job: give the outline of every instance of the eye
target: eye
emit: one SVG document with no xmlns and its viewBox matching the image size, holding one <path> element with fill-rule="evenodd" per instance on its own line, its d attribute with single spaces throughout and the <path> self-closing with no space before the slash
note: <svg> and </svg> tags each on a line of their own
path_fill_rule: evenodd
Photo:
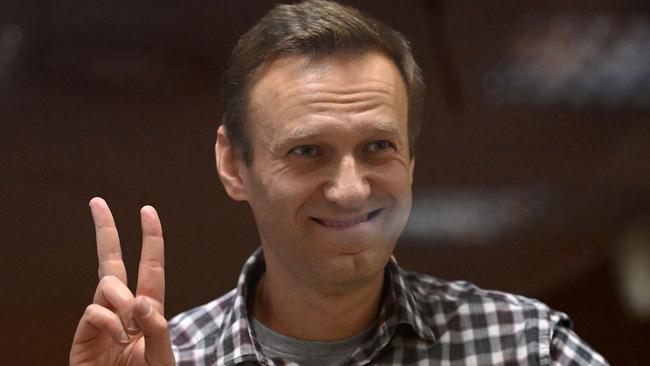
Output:
<svg viewBox="0 0 650 366">
<path fill-rule="evenodd" d="M 314 145 L 301 145 L 296 147 L 289 151 L 289 154 L 292 154 L 304 157 L 314 157 L 318 155 L 319 153 L 318 148 Z"/>
<path fill-rule="evenodd" d="M 394 144 L 387 140 L 378 140 L 380 141 L 375 141 L 371 143 L 367 146 L 366 151 L 370 152 L 374 152 L 381 151 L 391 148 L 395 148 Z"/>
</svg>

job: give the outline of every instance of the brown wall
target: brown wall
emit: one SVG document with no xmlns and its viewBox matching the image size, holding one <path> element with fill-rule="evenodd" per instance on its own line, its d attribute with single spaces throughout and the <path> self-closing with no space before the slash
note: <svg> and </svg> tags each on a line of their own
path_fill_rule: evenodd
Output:
<svg viewBox="0 0 650 366">
<path fill-rule="evenodd" d="M 24 32 L 11 77 L 0 79 L 0 228 L 0 323 L 5 326 L 0 364 L 64 364 L 77 321 L 91 298 L 97 281 L 94 233 L 86 202 L 95 195 L 104 196 L 111 206 L 120 231 L 125 259 L 133 283 L 140 245 L 137 209 L 152 203 L 160 213 L 166 237 L 167 269 L 167 316 L 208 301 L 233 287 L 243 259 L 258 245 L 253 221 L 246 207 L 227 199 L 214 172 L 213 145 L 218 116 L 218 79 L 228 52 L 238 35 L 266 11 L 270 1 L 156 3 L 153 9 L 129 2 L 13 1 L 0 5 L 0 26 L 17 23 Z M 550 194 L 542 214 L 527 225 L 480 245 L 402 240 L 396 254 L 404 267 L 448 278 L 468 279 L 486 287 L 514 291 L 537 297 L 573 316 L 578 332 L 616 365 L 648 364 L 649 323 L 629 316 L 618 293 L 613 257 L 617 237 L 630 219 L 646 214 L 650 195 L 650 134 L 648 109 L 569 109 L 558 107 L 496 106 L 481 99 L 480 76 L 498 60 L 519 20 L 526 13 L 648 13 L 642 1 L 595 1 L 550 5 L 542 1 L 505 2 L 412 1 L 398 2 L 351 1 L 395 26 L 411 39 L 428 81 L 427 109 L 416 166 L 415 195 L 444 190 L 513 187 L 541 187 Z"/>
</svg>

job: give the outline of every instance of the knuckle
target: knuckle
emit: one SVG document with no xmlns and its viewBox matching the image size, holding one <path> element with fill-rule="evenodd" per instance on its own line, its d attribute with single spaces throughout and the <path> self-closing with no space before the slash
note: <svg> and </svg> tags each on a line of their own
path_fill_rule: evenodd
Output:
<svg viewBox="0 0 650 366">
<path fill-rule="evenodd" d="M 98 288 L 102 288 L 101 289 L 105 288 L 110 285 L 113 280 L 112 277 L 115 277 L 111 275 L 105 275 L 101 277 L 98 284 Z"/>
<path fill-rule="evenodd" d="M 84 313 L 84 317 L 88 319 L 88 320 L 92 322 L 96 322 L 100 320 L 102 317 L 103 313 L 103 309 L 100 305 L 94 304 L 92 304 L 87 306 Z"/>
<path fill-rule="evenodd" d="M 119 298 L 125 298 L 125 299 L 129 297 L 130 291 L 118 278 L 112 275 L 110 275 L 102 278 L 100 285 L 102 291 L 111 292 L 109 293 L 114 294 Z"/>
<path fill-rule="evenodd" d="M 139 263 L 141 267 L 145 267 L 151 270 L 155 270 L 159 271 L 164 270 L 164 265 L 161 261 L 157 260 L 143 260 Z"/>
<path fill-rule="evenodd" d="M 95 299 L 96 302 L 107 302 L 112 307 L 119 311 L 123 311 L 123 309 L 131 309 L 134 304 L 134 297 L 130 290 L 120 281 L 114 276 L 105 276 L 100 282 L 97 289 Z"/>
<path fill-rule="evenodd" d="M 96 311 L 95 309 L 97 305 L 95 304 L 89 304 L 85 309 L 84 316 L 89 316 Z"/>
<path fill-rule="evenodd" d="M 159 313 L 155 309 L 151 313 L 145 316 L 140 320 L 142 321 L 141 325 L 145 328 L 152 334 L 161 334 L 168 331 L 168 323 L 166 319 Z"/>
<path fill-rule="evenodd" d="M 153 327 L 155 332 L 160 334 L 169 332 L 168 331 L 168 322 L 161 316 L 159 316 L 157 321 L 154 322 Z"/>
<path fill-rule="evenodd" d="M 109 274 L 110 275 L 105 275 L 101 278 L 100 283 L 107 284 L 117 281 L 119 282 L 119 280 L 115 275 Z"/>
</svg>

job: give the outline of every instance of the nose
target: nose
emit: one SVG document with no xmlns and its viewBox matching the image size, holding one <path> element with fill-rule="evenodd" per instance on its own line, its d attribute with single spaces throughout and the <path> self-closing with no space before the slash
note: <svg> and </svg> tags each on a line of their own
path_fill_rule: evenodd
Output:
<svg viewBox="0 0 650 366">
<path fill-rule="evenodd" d="M 340 161 L 337 167 L 334 177 L 325 185 L 324 192 L 325 197 L 330 201 L 337 204 L 342 207 L 352 209 L 363 207 L 370 195 L 371 191 L 371 187 L 365 176 L 364 170 L 353 156 L 345 156 Z"/>
</svg>

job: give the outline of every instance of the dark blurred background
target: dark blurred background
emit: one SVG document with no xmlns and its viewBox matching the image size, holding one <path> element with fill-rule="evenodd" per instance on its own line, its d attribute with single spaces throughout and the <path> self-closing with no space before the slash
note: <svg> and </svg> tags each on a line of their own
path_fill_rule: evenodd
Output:
<svg viewBox="0 0 650 366">
<path fill-rule="evenodd" d="M 446 278 L 470 280 L 483 287 L 503 289 L 538 298 L 571 315 L 578 333 L 616 365 L 650 365 L 650 54 L 650 2 L 640 0 L 526 1 L 358 1 L 348 1 L 402 31 L 411 41 L 428 83 L 426 118 L 417 150 L 414 214 L 395 254 L 403 267 Z M 103 1 L 3 0 L 0 5 L 0 324 L 4 324 L 0 365 L 64 365 L 76 324 L 92 296 L 97 279 L 93 226 L 86 203 L 97 194 L 108 200 L 117 222 L 132 283 L 140 249 L 138 207 L 150 203 L 158 208 L 166 235 L 168 317 L 214 298 L 233 287 L 242 263 L 259 243 L 248 207 L 228 201 L 214 171 L 213 146 L 219 115 L 219 82 L 226 58 L 238 36 L 271 7 L 271 1 Z"/>
</svg>

